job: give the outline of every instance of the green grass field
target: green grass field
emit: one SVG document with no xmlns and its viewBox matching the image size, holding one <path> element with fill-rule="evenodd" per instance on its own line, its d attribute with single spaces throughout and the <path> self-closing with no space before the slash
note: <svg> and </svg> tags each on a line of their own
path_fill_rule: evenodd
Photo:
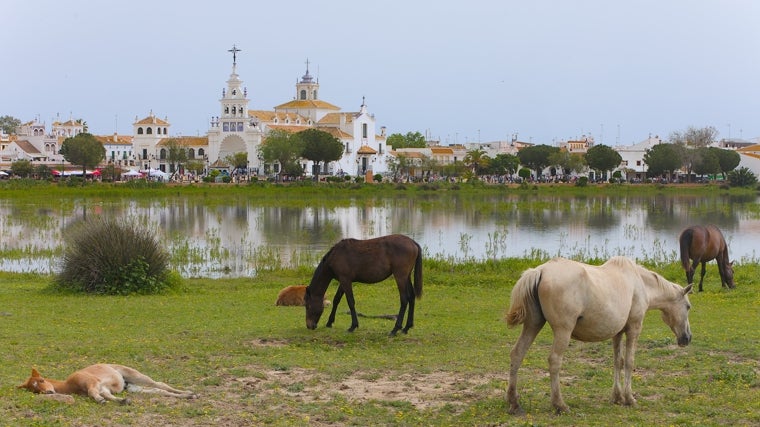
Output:
<svg viewBox="0 0 760 427">
<path fill-rule="evenodd" d="M 511 259 L 505 261 L 457 264 L 429 260 L 425 265 L 425 294 L 417 305 L 415 326 L 407 336 L 387 337 L 393 322 L 383 319 L 359 318 L 360 326 L 353 334 L 346 331 L 351 321 L 344 301 L 333 329 L 324 328 L 326 313 L 315 331 L 306 330 L 303 307 L 275 307 L 276 294 L 284 286 L 308 282 L 311 272 L 306 269 L 275 271 L 250 279 L 221 280 L 187 279 L 183 290 L 166 295 L 121 297 L 61 295 L 47 291 L 50 276 L 0 273 L 0 425 L 25 426 L 195 425 L 199 426 L 304 425 L 760 425 L 760 300 L 758 290 L 759 264 L 735 266 L 737 290 L 721 290 L 716 265 L 709 264 L 704 293 L 691 295 L 693 341 L 689 347 L 678 348 L 673 335 L 656 312 L 649 312 L 638 347 L 633 388 L 639 403 L 633 408 L 610 404 L 612 380 L 611 343 L 573 343 L 565 355 L 561 376 L 564 397 L 572 412 L 561 416 L 554 415 L 550 404 L 547 360 L 552 331 L 546 326 L 529 352 L 520 372 L 519 389 L 526 417 L 507 415 L 506 393 L 510 349 L 521 330 L 507 328 L 503 320 L 512 286 L 525 268 L 534 266 L 534 261 Z M 35 367 L 51 378 L 61 379 L 77 369 L 100 361 L 130 365 L 161 381 L 197 392 L 200 398 L 191 401 L 132 394 L 132 405 L 100 404 L 79 396 L 73 404 L 52 401 L 17 388 Z M 396 313 L 399 295 L 391 281 L 373 285 L 356 284 L 357 311 L 367 314 Z M 683 271 L 675 264 L 657 267 L 668 279 L 683 284 Z M 333 283 L 327 293 L 330 298 L 336 289 Z"/>
</svg>

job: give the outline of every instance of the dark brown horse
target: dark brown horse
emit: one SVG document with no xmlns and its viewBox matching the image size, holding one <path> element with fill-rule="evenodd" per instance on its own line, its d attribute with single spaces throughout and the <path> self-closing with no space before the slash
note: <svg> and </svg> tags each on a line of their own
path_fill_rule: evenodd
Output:
<svg viewBox="0 0 760 427">
<path fill-rule="evenodd" d="M 705 263 L 714 259 L 717 261 L 722 285 L 732 289 L 735 287 L 733 276 L 732 262 L 729 261 L 728 248 L 721 231 L 714 225 L 696 225 L 686 228 L 679 236 L 680 248 L 680 253 L 682 265 L 685 270 L 688 284 L 692 284 L 696 266 L 701 263 L 701 274 L 698 288 L 701 293 L 703 289 L 703 279 L 705 275 Z"/>
<path fill-rule="evenodd" d="M 339 282 L 339 287 L 334 298 L 331 312 L 326 326 L 331 327 L 334 321 L 337 308 L 342 296 L 346 295 L 352 319 L 352 323 L 349 332 L 354 330 L 359 326 L 352 287 L 352 282 L 369 283 L 376 283 L 384 280 L 393 275 L 397 284 L 400 296 L 400 307 L 395 326 L 390 334 L 395 335 L 402 327 L 404 316 L 408 306 L 408 315 L 406 325 L 403 329 L 404 334 L 413 326 L 415 300 L 422 296 L 422 249 L 412 238 L 397 234 L 367 240 L 345 239 L 334 245 L 324 256 L 315 271 L 304 298 L 306 310 L 306 324 L 308 329 L 315 329 L 324 309 L 323 299 L 329 285 L 334 278 Z M 414 269 L 414 284 L 410 277 Z"/>
</svg>

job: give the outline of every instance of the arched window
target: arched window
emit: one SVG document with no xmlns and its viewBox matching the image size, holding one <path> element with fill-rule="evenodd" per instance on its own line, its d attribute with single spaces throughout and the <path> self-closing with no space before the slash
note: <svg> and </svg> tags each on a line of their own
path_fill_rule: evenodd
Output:
<svg viewBox="0 0 760 427">
<path fill-rule="evenodd" d="M 160 151 L 160 157 L 158 157 L 162 160 L 165 160 L 167 154 L 166 149 L 162 148 Z"/>
<path fill-rule="evenodd" d="M 306 90 L 301 90 L 300 93 L 300 98 L 301 100 L 305 100 L 306 98 Z"/>
<path fill-rule="evenodd" d="M 143 128 L 141 127 L 140 126 L 137 130 L 137 134 L 140 135 L 144 134 L 143 133 Z"/>
<path fill-rule="evenodd" d="M 366 123 L 363 123 L 362 126 L 362 138 L 367 138 L 368 131 L 368 127 Z"/>
<path fill-rule="evenodd" d="M 200 148 L 198 151 L 198 155 L 199 157 L 203 157 L 205 154 L 205 152 L 203 148 Z"/>
<path fill-rule="evenodd" d="M 316 88 L 313 92 L 313 99 L 316 99 L 314 100 L 318 99 L 317 92 Z"/>
<path fill-rule="evenodd" d="M 167 132 L 167 128 L 165 127 L 163 131 L 163 132 L 166 136 Z"/>
<path fill-rule="evenodd" d="M 190 159 L 194 159 L 195 157 L 195 150 L 191 148 L 188 151 L 188 158 Z"/>
<path fill-rule="evenodd" d="M 147 132 L 145 132 L 149 135 L 152 134 L 152 129 L 153 128 L 149 127 L 147 128 Z"/>
</svg>

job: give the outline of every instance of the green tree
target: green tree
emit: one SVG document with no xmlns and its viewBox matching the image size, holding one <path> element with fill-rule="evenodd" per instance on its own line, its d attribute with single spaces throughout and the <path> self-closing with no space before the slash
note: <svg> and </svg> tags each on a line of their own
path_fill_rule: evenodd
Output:
<svg viewBox="0 0 760 427">
<path fill-rule="evenodd" d="M 726 179 L 728 173 L 736 168 L 739 164 L 741 160 L 740 155 L 736 151 L 717 148 L 718 147 L 709 147 L 709 150 L 716 154 L 718 159 L 720 172 L 722 173 L 724 179 Z"/>
<path fill-rule="evenodd" d="M 233 170 L 231 176 L 222 179 L 230 178 L 230 181 L 233 177 L 239 180 L 242 173 L 242 170 L 246 170 L 248 166 L 248 156 L 247 152 L 236 152 L 236 153 L 226 156 L 224 160 L 228 165 L 232 166 Z"/>
<path fill-rule="evenodd" d="M 115 165 L 111 163 L 107 165 L 101 170 L 102 178 L 111 182 L 115 181 L 117 173 Z"/>
<path fill-rule="evenodd" d="M 65 139 L 58 154 L 62 154 L 65 160 L 74 165 L 82 165 L 83 179 L 86 175 L 87 167 L 94 168 L 105 158 L 105 147 L 92 135 L 88 133 L 81 133 L 75 136 Z"/>
<path fill-rule="evenodd" d="M 524 180 L 527 180 L 531 175 L 531 169 L 527 168 L 520 168 L 518 172 L 518 176 Z"/>
<path fill-rule="evenodd" d="M 389 135 L 385 143 L 393 149 L 398 149 L 406 147 L 406 143 L 405 139 L 403 135 L 399 133 L 394 133 Z"/>
<path fill-rule="evenodd" d="M 720 172 L 720 165 L 718 155 L 708 147 L 701 147 L 694 150 L 699 153 L 693 166 L 693 170 L 695 174 L 703 176 L 703 175 L 716 174 Z"/>
<path fill-rule="evenodd" d="M 297 133 L 298 137 L 303 141 L 303 148 L 301 156 L 314 162 L 314 175 L 318 177 L 321 163 L 327 163 L 338 160 L 342 157 L 344 146 L 342 142 L 335 137 L 328 133 L 317 129 L 308 129 Z"/>
<path fill-rule="evenodd" d="M 15 161 L 11 163 L 11 171 L 14 175 L 25 178 L 29 177 L 33 171 L 33 167 L 30 161 L 25 159 L 21 159 Z"/>
<path fill-rule="evenodd" d="M 446 177 L 447 181 L 453 177 L 461 177 L 467 168 L 463 161 L 458 160 L 453 162 L 446 164 L 441 167 L 441 173 Z"/>
<path fill-rule="evenodd" d="M 393 176 L 393 180 L 395 181 L 399 179 L 399 177 L 406 175 L 408 183 L 410 176 L 409 178 L 410 171 L 413 165 L 412 163 L 412 159 L 407 156 L 403 151 L 392 158 L 388 163 L 389 169 Z"/>
<path fill-rule="evenodd" d="M 610 147 L 602 144 L 591 147 L 586 153 L 585 158 L 589 168 L 602 172 L 610 171 L 619 166 L 622 161 L 621 155 L 616 151 Z"/>
<path fill-rule="evenodd" d="M 422 158 L 421 168 L 423 176 L 427 173 L 428 177 L 431 173 L 435 173 L 440 170 L 441 166 L 437 160 L 433 158 L 426 156 Z"/>
<path fill-rule="evenodd" d="M 2 129 L 3 133 L 10 135 L 11 134 L 15 134 L 17 127 L 21 125 L 21 120 L 11 116 L 6 115 L 0 117 L 0 129 Z"/>
<path fill-rule="evenodd" d="M 536 177 L 541 177 L 543 169 L 551 165 L 549 159 L 551 155 L 559 151 L 559 148 L 542 144 L 524 148 L 519 151 L 517 155 L 520 160 L 521 164 L 526 166 L 536 172 Z"/>
<path fill-rule="evenodd" d="M 86 121 L 82 119 L 77 119 L 75 122 L 78 124 L 82 125 L 83 128 L 83 132 L 87 133 L 88 131 L 88 125 Z"/>
<path fill-rule="evenodd" d="M 205 167 L 204 163 L 202 161 L 198 160 L 191 160 L 187 162 L 185 166 L 187 170 L 192 172 L 196 175 L 200 175 L 204 171 Z"/>
<path fill-rule="evenodd" d="M 303 154 L 303 142 L 298 135 L 280 130 L 273 130 L 267 135 L 260 148 L 260 152 L 265 162 L 270 163 L 277 162 L 281 165 L 280 173 L 295 176 L 303 175 L 303 171 L 297 159 Z"/>
<path fill-rule="evenodd" d="M 569 175 L 574 172 L 579 173 L 585 170 L 587 166 L 587 162 L 583 154 L 577 153 L 571 153 L 565 150 L 559 150 L 551 155 L 549 159 L 550 164 L 558 166 L 562 171 L 563 176 Z"/>
<path fill-rule="evenodd" d="M 463 160 L 465 164 L 469 167 L 472 172 L 476 177 L 486 169 L 488 165 L 490 159 L 483 149 L 476 149 L 467 152 Z"/>
<path fill-rule="evenodd" d="M 187 154 L 186 147 L 181 144 L 177 140 L 172 138 L 168 140 L 165 144 L 167 151 L 167 160 L 170 165 L 170 172 L 174 173 L 174 172 L 178 171 L 182 164 L 187 161 Z"/>
<path fill-rule="evenodd" d="M 422 148 L 426 147 L 427 143 L 424 136 L 419 132 L 413 132 L 409 131 L 404 135 L 397 133 L 392 134 L 387 138 L 386 143 L 394 149 L 407 148 Z"/>
<path fill-rule="evenodd" d="M 407 144 L 407 148 L 424 148 L 427 146 L 427 142 L 424 136 L 419 132 L 406 132 L 405 139 Z"/>
<path fill-rule="evenodd" d="M 675 131 L 670 134 L 670 142 L 682 147 L 681 157 L 682 165 L 687 170 L 687 180 L 690 180 L 690 177 L 696 163 L 700 161 L 700 157 L 703 153 L 696 149 L 706 147 L 713 143 L 718 133 L 716 129 L 711 126 L 700 128 L 689 126 L 684 132 Z"/>
<path fill-rule="evenodd" d="M 248 162 L 248 156 L 246 152 L 237 152 L 233 154 L 225 157 L 225 162 L 227 163 L 235 169 L 239 170 L 247 168 Z"/>
<path fill-rule="evenodd" d="M 656 144 L 644 154 L 643 160 L 647 167 L 647 172 L 648 176 L 658 176 L 666 173 L 671 174 L 681 166 L 681 159 L 678 147 L 673 144 L 667 143 Z"/>
<path fill-rule="evenodd" d="M 728 179 L 731 186 L 751 187 L 757 183 L 757 176 L 750 170 L 746 167 L 742 167 L 728 173 Z"/>
<path fill-rule="evenodd" d="M 495 156 L 489 163 L 489 172 L 500 175 L 506 174 L 511 176 L 517 171 L 520 161 L 518 157 L 512 154 L 500 153 Z"/>
<path fill-rule="evenodd" d="M 52 177 L 52 171 L 47 165 L 41 164 L 36 166 L 33 169 L 33 174 L 37 176 L 38 178 L 43 179 L 48 179 Z"/>
</svg>

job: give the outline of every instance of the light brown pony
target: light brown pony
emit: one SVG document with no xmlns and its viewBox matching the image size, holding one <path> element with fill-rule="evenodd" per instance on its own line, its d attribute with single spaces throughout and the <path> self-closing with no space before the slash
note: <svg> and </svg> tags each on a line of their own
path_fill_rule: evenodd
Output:
<svg viewBox="0 0 760 427">
<path fill-rule="evenodd" d="M 278 294 L 276 302 L 276 306 L 304 306 L 304 297 L 306 290 L 306 285 L 294 285 L 292 286 L 288 286 L 282 289 Z"/>
<path fill-rule="evenodd" d="M 276 306 L 304 306 L 304 298 L 306 291 L 306 285 L 291 285 L 293 286 L 288 286 L 282 289 L 278 294 L 276 302 Z M 331 304 L 331 300 L 324 300 L 324 305 L 327 306 Z"/>
<path fill-rule="evenodd" d="M 506 323 L 511 326 L 523 323 L 523 329 L 511 352 L 510 374 L 507 397 L 511 414 L 522 414 L 517 392 L 517 372 L 528 349 L 546 322 L 550 324 L 554 337 L 549 360 L 552 405 L 558 413 L 570 411 L 561 396 L 559 377 L 563 354 L 571 338 L 587 342 L 603 341 L 612 338 L 613 343 L 614 376 L 612 402 L 627 405 L 635 404 L 631 383 L 636 343 L 641 331 L 645 313 L 650 309 L 661 309 L 663 320 L 675 334 L 679 347 L 690 344 L 691 334 L 688 318 L 690 304 L 687 296 L 693 285 L 683 288 L 623 257 L 614 257 L 601 266 L 593 266 L 562 258 L 556 258 L 533 269 L 525 270 L 513 289 Z M 621 346 L 624 333 L 626 337 L 625 347 Z"/>
<path fill-rule="evenodd" d="M 197 398 L 196 394 L 190 391 L 178 390 L 162 382 L 158 382 L 136 370 L 126 366 L 114 364 L 95 364 L 82 369 L 71 374 L 65 381 L 61 381 L 42 377 L 37 370 L 33 368 L 30 378 L 18 387 L 37 393 L 46 394 L 72 394 L 87 395 L 99 403 L 104 403 L 109 400 L 125 404 L 129 404 L 129 399 L 115 397 L 114 394 L 124 391 L 150 393 L 179 398 Z"/>
<path fill-rule="evenodd" d="M 701 263 L 701 272 L 698 290 L 703 291 L 703 281 L 705 274 L 705 263 L 714 259 L 717 261 L 722 286 L 731 289 L 735 288 L 733 277 L 733 262 L 729 261 L 728 248 L 723 235 L 718 227 L 710 224 L 705 226 L 695 225 L 687 228 L 679 235 L 680 254 L 683 267 L 685 271 L 688 284 L 692 284 L 696 266 Z"/>
</svg>

